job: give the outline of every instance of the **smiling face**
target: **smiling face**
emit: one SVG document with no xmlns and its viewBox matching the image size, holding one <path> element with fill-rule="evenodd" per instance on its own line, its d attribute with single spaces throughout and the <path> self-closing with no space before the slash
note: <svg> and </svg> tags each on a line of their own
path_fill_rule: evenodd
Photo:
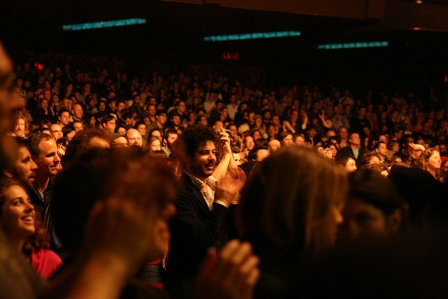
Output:
<svg viewBox="0 0 448 299">
<path fill-rule="evenodd" d="M 195 152 L 192 157 L 188 157 L 186 166 L 186 170 L 198 178 L 204 181 L 207 178 L 212 175 L 215 168 L 216 160 L 216 148 L 214 142 L 209 140 L 202 144 L 198 146 L 197 150 Z"/>
<path fill-rule="evenodd" d="M 427 167 L 432 170 L 437 170 L 441 168 L 442 161 L 441 160 L 440 154 L 438 151 L 434 151 L 430 157 L 429 158 L 428 162 Z"/>
<path fill-rule="evenodd" d="M 0 223 L 3 230 L 7 236 L 16 240 L 25 238 L 35 232 L 35 228 L 34 224 L 35 214 L 33 205 L 32 205 L 29 197 L 24 188 L 19 185 L 12 185 L 4 190 L 4 201 L 1 207 L 1 212 Z"/>
<path fill-rule="evenodd" d="M 57 153 L 57 147 L 56 142 L 52 139 L 45 140 L 45 139 L 40 142 L 38 146 L 39 150 L 39 155 L 35 159 L 38 167 L 37 171 L 37 175 L 48 176 L 56 175 L 59 169 L 59 165 L 61 161 Z"/>
</svg>

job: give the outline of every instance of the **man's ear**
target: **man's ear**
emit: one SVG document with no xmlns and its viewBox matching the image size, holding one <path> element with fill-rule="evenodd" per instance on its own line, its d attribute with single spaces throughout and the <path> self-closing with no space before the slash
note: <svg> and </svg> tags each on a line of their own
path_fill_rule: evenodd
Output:
<svg viewBox="0 0 448 299">
<path fill-rule="evenodd" d="M 387 217 L 387 222 L 389 230 L 392 235 L 397 233 L 401 225 L 402 220 L 403 216 L 403 213 L 401 209 L 398 208 L 394 210 L 392 214 Z"/>
</svg>

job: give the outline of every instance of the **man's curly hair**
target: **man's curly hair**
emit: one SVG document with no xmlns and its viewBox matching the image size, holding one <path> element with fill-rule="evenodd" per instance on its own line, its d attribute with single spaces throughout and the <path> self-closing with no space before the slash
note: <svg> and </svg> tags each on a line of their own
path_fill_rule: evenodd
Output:
<svg viewBox="0 0 448 299">
<path fill-rule="evenodd" d="M 199 146 L 206 143 L 206 141 L 210 141 L 215 142 L 216 138 L 216 134 L 214 130 L 209 127 L 201 125 L 194 125 L 188 127 L 179 138 L 183 142 L 185 147 L 185 151 L 189 156 L 193 156 Z"/>
</svg>

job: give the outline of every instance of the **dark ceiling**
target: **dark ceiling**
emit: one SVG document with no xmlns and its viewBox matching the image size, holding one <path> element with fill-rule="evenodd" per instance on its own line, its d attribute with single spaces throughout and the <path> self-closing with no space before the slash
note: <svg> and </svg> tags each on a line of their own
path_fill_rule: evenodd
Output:
<svg viewBox="0 0 448 299">
<path fill-rule="evenodd" d="M 174 0 L 170 1 L 140 0 L 119 1 L 115 0 L 49 0 L 45 1 L 13 0 L 2 0 L 0 4 L 0 37 L 17 61 L 21 59 L 20 54 L 29 51 L 44 51 L 68 53 L 84 53 L 117 54 L 134 61 L 136 65 L 143 65 L 149 61 L 221 61 L 223 51 L 238 52 L 241 58 L 238 63 L 263 65 L 272 69 L 276 66 L 278 75 L 283 75 L 287 66 L 296 75 L 304 70 L 313 71 L 312 78 L 320 78 L 323 72 L 338 77 L 341 70 L 356 75 L 355 69 L 367 72 L 367 76 L 394 78 L 394 69 L 403 69 L 402 74 L 415 73 L 417 78 L 422 69 L 442 73 L 448 68 L 448 0 L 423 0 L 422 4 L 405 0 L 274 0 Z M 204 43 L 201 37 L 208 35 L 276 31 L 279 30 L 298 30 L 302 32 L 300 38 L 246 42 Z M 316 51 L 316 44 L 321 43 L 352 41 L 357 40 L 389 40 L 392 44 L 388 48 L 362 52 L 324 53 Z M 121 19 L 130 17 L 142 17 L 147 19 L 147 24 L 133 27 L 73 32 L 65 32 L 60 29 L 63 24 Z M 389 76 L 383 75 L 385 69 Z"/>
</svg>

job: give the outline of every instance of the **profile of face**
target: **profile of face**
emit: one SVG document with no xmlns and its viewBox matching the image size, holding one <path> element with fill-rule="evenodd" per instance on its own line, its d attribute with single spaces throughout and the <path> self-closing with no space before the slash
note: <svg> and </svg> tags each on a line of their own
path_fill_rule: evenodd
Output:
<svg viewBox="0 0 448 299">
<path fill-rule="evenodd" d="M 70 132 L 66 134 L 66 138 L 67 142 L 70 142 L 76 134 L 76 130 L 74 130 L 70 131 Z"/>
<path fill-rule="evenodd" d="M 211 176 L 215 168 L 216 160 L 216 156 L 217 150 L 213 141 L 207 140 L 206 142 L 199 145 L 197 149 L 192 156 L 187 156 L 186 170 L 191 173 L 198 178 L 204 181 L 210 176 Z"/>
<path fill-rule="evenodd" d="M 350 158 L 349 158 L 346 163 L 345 165 L 345 169 L 349 172 L 355 172 L 353 171 L 357 170 L 356 161 L 354 159 Z"/>
<path fill-rule="evenodd" d="M 371 165 L 378 164 L 380 163 L 380 159 L 376 156 L 372 156 L 369 161 L 370 166 Z"/>
<path fill-rule="evenodd" d="M 438 170 L 441 168 L 442 162 L 439 151 L 434 151 L 429 158 L 427 164 L 428 169 L 434 170 Z"/>
<path fill-rule="evenodd" d="M 17 158 L 13 165 L 13 172 L 10 174 L 15 178 L 27 183 L 31 186 L 34 182 L 36 174 L 37 166 L 33 160 L 29 151 L 28 148 L 22 146 L 18 149 L 18 153 Z"/>
<path fill-rule="evenodd" d="M 23 239 L 31 235 L 35 232 L 35 213 L 34 208 L 28 195 L 22 186 L 18 185 L 12 185 L 4 190 L 4 201 L 1 207 L 0 223 L 3 230 L 8 237 L 13 240 L 18 240 Z"/>
<path fill-rule="evenodd" d="M 118 127 L 117 133 L 118 133 L 123 136 L 127 135 L 126 134 L 126 129 L 124 127 L 120 127 L 119 129 Z"/>
<path fill-rule="evenodd" d="M 373 205 L 356 198 L 350 198 L 346 203 L 342 213 L 344 219 L 344 223 L 340 230 L 341 235 L 352 239 L 363 238 L 375 238 L 388 236 L 394 233 L 398 230 L 397 221 L 397 215 L 393 214 L 390 216 L 385 215 L 383 211 Z"/>
<path fill-rule="evenodd" d="M 48 176 L 56 175 L 60 169 L 60 165 L 61 161 L 58 155 L 57 150 L 57 145 L 55 139 L 47 139 L 49 140 L 42 139 L 38 145 L 39 153 L 37 157 L 35 157 L 36 163 L 38 167 L 37 171 L 37 175 Z"/>
</svg>

